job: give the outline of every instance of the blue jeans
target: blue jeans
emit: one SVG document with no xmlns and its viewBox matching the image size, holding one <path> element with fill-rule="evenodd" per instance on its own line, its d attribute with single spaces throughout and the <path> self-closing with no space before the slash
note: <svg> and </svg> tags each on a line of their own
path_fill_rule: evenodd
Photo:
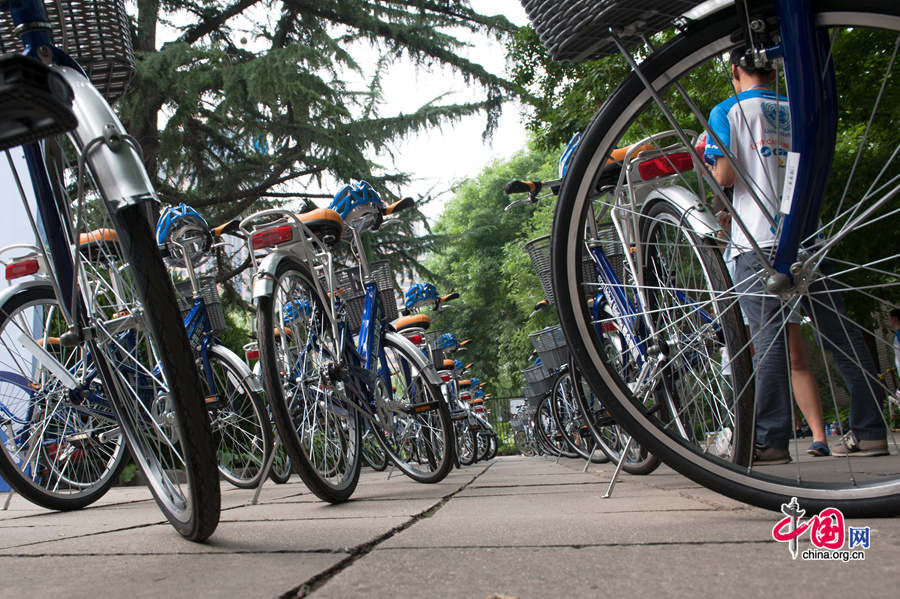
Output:
<svg viewBox="0 0 900 599">
<path fill-rule="evenodd" d="M 788 306 L 775 296 L 764 294 L 762 282 L 757 274 L 764 268 L 756 254 L 749 252 L 737 255 L 735 269 L 736 291 L 753 295 L 740 295 L 740 306 L 748 324 L 755 353 L 756 443 L 780 449 L 787 448 L 792 435 L 791 424 L 791 392 L 788 373 L 787 330 Z M 858 439 L 877 440 L 887 438 L 882 415 L 884 394 L 878 382 L 874 360 L 864 342 L 861 329 L 848 317 L 838 287 L 825 276 L 815 281 L 801 300 L 801 307 L 812 320 L 819 342 L 831 353 L 850 395 L 850 427 Z M 829 273 L 828 264 L 823 264 L 819 271 Z"/>
</svg>

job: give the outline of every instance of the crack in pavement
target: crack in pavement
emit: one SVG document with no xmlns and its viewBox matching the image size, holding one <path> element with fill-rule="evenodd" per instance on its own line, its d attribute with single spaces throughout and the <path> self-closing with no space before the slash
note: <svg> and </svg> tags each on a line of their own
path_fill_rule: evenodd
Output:
<svg viewBox="0 0 900 599">
<path fill-rule="evenodd" d="M 187 555 L 200 556 L 246 555 L 315 554 L 347 554 L 345 549 L 326 549 L 313 549 L 293 550 L 289 549 L 279 550 L 263 550 L 259 551 L 251 550 L 215 551 L 176 551 L 163 553 L 158 551 L 150 552 L 85 552 L 63 553 L 59 552 L 35 554 L 0 554 L 0 558 L 17 558 L 70 557 L 146 557 L 179 556 Z"/>
<path fill-rule="evenodd" d="M 772 544 L 772 538 L 762 540 L 737 540 L 727 541 L 715 540 L 693 541 L 666 541 L 636 542 L 632 543 L 624 542 L 598 543 L 570 544 L 563 543 L 559 544 L 531 545 L 524 544 L 512 545 L 458 545 L 387 547 L 378 549 L 378 551 L 440 550 L 459 550 L 471 549 L 475 550 L 490 549 L 556 549 L 565 548 L 578 549 L 605 548 L 652 547 L 704 546 L 709 545 L 741 545 Z"/>
<path fill-rule="evenodd" d="M 493 462 L 488 464 L 470 480 L 462 485 L 454 491 L 444 496 L 436 503 L 422 512 L 414 515 L 407 521 L 393 528 L 372 540 L 348 549 L 349 555 L 331 567 L 314 576 L 298 586 L 281 595 L 280 599 L 303 599 L 324 585 L 357 561 L 370 553 L 382 543 L 399 533 L 404 531 L 422 519 L 431 517 L 459 493 L 467 488 L 493 466 Z"/>
</svg>

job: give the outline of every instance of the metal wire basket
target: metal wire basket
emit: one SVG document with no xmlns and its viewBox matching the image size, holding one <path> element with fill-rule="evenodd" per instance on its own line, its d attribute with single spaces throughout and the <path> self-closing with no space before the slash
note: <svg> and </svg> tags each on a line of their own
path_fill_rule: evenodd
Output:
<svg viewBox="0 0 900 599">
<path fill-rule="evenodd" d="M 226 323 L 220 296 L 214 276 L 206 276 L 199 279 L 200 287 L 200 294 L 205 303 L 207 312 L 213 332 L 218 333 L 226 330 Z M 182 316 L 186 316 L 193 306 L 193 293 L 190 281 L 186 281 L 175 284 L 176 294 L 179 308 L 182 312 Z"/>
<path fill-rule="evenodd" d="M 430 331 L 425 333 L 426 342 L 431 349 L 431 353 L 433 365 L 436 370 L 445 370 L 443 363 L 445 359 L 445 355 L 443 350 L 437 347 L 436 341 L 443 333 L 439 331 Z"/>
<path fill-rule="evenodd" d="M 545 328 L 540 331 L 530 334 L 529 339 L 536 350 L 541 359 L 543 366 L 550 371 L 557 369 L 568 361 L 568 352 L 565 338 L 561 329 L 559 326 Z"/>
<path fill-rule="evenodd" d="M 554 60 L 574 62 L 598 58 L 619 52 L 608 31 L 612 28 L 629 48 L 642 43 L 641 36 L 649 36 L 669 27 L 686 12 L 702 3 L 705 0 L 522 0 L 523 5 L 540 39 Z"/>
<path fill-rule="evenodd" d="M 546 299 L 550 304 L 554 304 L 555 300 L 552 285 L 550 236 L 546 235 L 532 240 L 524 244 L 524 248 L 528 254 L 539 280 Z M 593 262 L 589 255 L 584 255 L 582 266 L 583 282 L 588 283 L 597 282 Z"/>
<path fill-rule="evenodd" d="M 552 382 L 552 377 L 547 369 L 542 365 L 537 365 L 522 370 L 523 377 L 525 378 L 527 391 L 526 396 L 536 396 L 541 397 L 549 392 Z"/>
<path fill-rule="evenodd" d="M 531 392 L 527 386 L 522 388 L 527 408 L 528 408 L 529 414 L 533 414 L 537 408 L 543 398 L 544 393 L 540 393 L 536 394 Z"/>
<path fill-rule="evenodd" d="M 122 0 L 44 0 L 53 33 L 54 43 L 62 49 L 79 63 L 94 85 L 111 105 L 123 94 L 135 72 L 135 66 L 129 20 Z M 0 53 L 12 53 L 21 51 L 23 47 L 20 37 L 15 34 L 9 11 L 0 9 Z"/>
<path fill-rule="evenodd" d="M 358 333 L 361 327 L 365 298 L 365 292 L 362 281 L 359 279 L 359 268 L 355 266 L 350 268 L 337 269 L 334 274 L 334 287 L 346 311 L 348 326 L 353 334 Z M 370 264 L 370 271 L 380 293 L 387 321 L 393 321 L 398 317 L 397 304 L 393 290 L 393 273 L 388 260 L 381 260 Z"/>
</svg>

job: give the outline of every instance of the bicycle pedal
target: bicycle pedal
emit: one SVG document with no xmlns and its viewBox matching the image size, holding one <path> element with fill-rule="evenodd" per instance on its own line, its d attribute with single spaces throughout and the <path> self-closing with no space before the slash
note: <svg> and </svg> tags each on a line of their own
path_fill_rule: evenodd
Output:
<svg viewBox="0 0 900 599">
<path fill-rule="evenodd" d="M 72 89 L 62 76 L 37 60 L 21 55 L 7 55 L 0 58 L 0 151 L 40 140 L 46 137 L 63 133 L 77 127 L 78 121 L 71 107 L 73 96 Z"/>
</svg>

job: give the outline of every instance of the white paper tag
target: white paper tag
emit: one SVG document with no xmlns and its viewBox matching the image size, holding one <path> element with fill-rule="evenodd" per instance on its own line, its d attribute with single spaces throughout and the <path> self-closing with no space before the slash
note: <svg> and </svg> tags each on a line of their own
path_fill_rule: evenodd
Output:
<svg viewBox="0 0 900 599">
<path fill-rule="evenodd" d="M 788 152 L 786 159 L 784 184 L 782 193 L 780 211 L 783 214 L 789 214 L 791 209 L 796 181 L 797 171 L 799 163 L 800 154 L 796 152 Z"/>
</svg>

